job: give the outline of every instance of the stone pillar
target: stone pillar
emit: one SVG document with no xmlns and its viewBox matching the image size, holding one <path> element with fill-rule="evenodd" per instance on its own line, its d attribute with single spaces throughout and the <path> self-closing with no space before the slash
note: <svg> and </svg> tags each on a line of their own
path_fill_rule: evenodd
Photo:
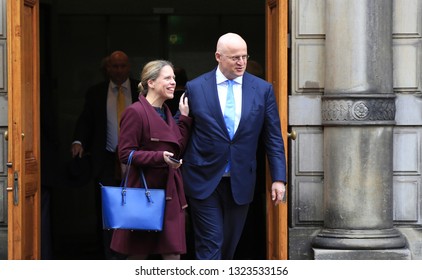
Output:
<svg viewBox="0 0 422 280">
<path fill-rule="evenodd" d="M 392 38 L 392 0 L 326 0 L 326 67 L 325 90 L 322 100 L 322 118 L 324 129 L 324 227 L 312 242 L 316 259 L 407 259 L 410 254 L 405 248 L 405 239 L 393 226 L 392 192 L 393 166 L 393 128 L 395 116 L 395 96 L 393 91 Z"/>
</svg>

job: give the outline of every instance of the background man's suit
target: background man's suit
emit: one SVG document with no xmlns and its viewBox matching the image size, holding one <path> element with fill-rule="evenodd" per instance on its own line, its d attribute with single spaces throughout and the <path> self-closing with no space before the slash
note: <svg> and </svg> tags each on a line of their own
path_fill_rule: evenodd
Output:
<svg viewBox="0 0 422 280">
<path fill-rule="evenodd" d="M 107 98 L 109 85 L 109 81 L 105 81 L 89 88 L 86 94 L 84 107 L 82 112 L 78 119 L 74 134 L 74 140 L 81 141 L 84 148 L 85 153 L 90 153 L 92 158 L 93 170 L 93 175 L 95 179 L 99 176 L 106 157 L 107 129 Z M 131 79 L 130 80 L 132 99 L 132 103 L 138 100 L 138 81 Z"/>
<path fill-rule="evenodd" d="M 109 81 L 105 81 L 89 88 L 86 94 L 84 108 L 77 122 L 74 134 L 74 140 L 82 143 L 84 150 L 84 154 L 89 154 L 92 165 L 92 177 L 94 182 L 95 192 L 95 199 L 97 222 L 97 228 L 100 241 L 100 250 L 102 251 L 103 243 L 109 244 L 108 239 L 111 239 L 111 233 L 104 236 L 102 228 L 101 203 L 100 188 L 99 183 L 106 185 L 116 185 L 120 184 L 118 176 L 119 167 L 117 154 L 114 152 L 107 151 L 107 101 L 109 86 Z M 138 100 L 138 80 L 130 79 L 131 96 L 132 103 Z M 105 258 L 114 258 L 109 251 L 108 245 L 105 245 Z M 103 238 L 108 240 L 103 242 Z"/>
</svg>

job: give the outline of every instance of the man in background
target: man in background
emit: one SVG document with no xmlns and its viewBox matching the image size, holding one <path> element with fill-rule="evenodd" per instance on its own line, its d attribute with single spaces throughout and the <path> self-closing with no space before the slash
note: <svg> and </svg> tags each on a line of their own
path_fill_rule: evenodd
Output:
<svg viewBox="0 0 422 280">
<path fill-rule="evenodd" d="M 97 84 L 89 88 L 85 96 L 85 103 L 81 114 L 78 119 L 74 134 L 74 140 L 71 146 L 72 157 L 77 157 L 81 158 L 89 154 L 91 160 L 93 176 L 93 180 L 95 184 L 95 200 L 97 220 L 97 230 L 99 243 L 105 259 L 112 259 L 119 258 L 109 249 L 112 232 L 111 230 L 102 230 L 102 224 L 100 183 L 104 185 L 120 185 L 120 166 L 116 152 L 118 142 L 119 122 L 119 115 L 123 109 L 138 100 L 138 81 L 130 78 L 130 66 L 129 57 L 122 51 L 119 50 L 112 53 L 105 61 L 105 66 L 107 77 L 106 81 Z"/>
</svg>

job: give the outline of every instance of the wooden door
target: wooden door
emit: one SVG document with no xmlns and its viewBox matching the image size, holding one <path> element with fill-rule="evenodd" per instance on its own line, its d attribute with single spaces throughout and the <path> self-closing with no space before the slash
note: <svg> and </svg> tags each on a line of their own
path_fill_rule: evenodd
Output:
<svg viewBox="0 0 422 280">
<path fill-rule="evenodd" d="M 8 164 L 9 162 L 7 189 L 8 197 L 8 259 L 40 259 L 40 141 L 39 100 L 39 35 L 38 31 L 39 15 L 39 5 L 38 0 L 11 0 L 6 2 L 7 8 L 8 89 Z"/>
<path fill-rule="evenodd" d="M 287 156 L 288 147 L 287 136 L 287 129 L 288 123 L 287 119 L 288 85 L 288 66 L 287 62 L 288 56 L 288 0 L 267 0 L 266 5 L 266 71 L 267 75 L 266 79 L 273 84 L 277 102 L 280 113 L 283 137 Z M 267 259 L 288 259 L 288 226 L 287 221 L 288 217 L 287 208 L 287 203 L 274 207 L 271 200 L 271 195 L 268 190 L 266 195 L 267 207 Z M 267 167 L 267 191 L 271 182 Z"/>
</svg>

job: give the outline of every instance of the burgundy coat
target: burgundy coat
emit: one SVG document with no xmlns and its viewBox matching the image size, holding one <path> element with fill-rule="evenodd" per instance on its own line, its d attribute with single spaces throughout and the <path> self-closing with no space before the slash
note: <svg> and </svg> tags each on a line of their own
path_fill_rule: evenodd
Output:
<svg viewBox="0 0 422 280">
<path fill-rule="evenodd" d="M 186 252 L 185 228 L 185 209 L 187 205 L 183 188 L 183 182 L 180 169 L 171 169 L 163 158 L 163 151 L 168 151 L 174 153 L 174 157 L 181 158 L 188 141 L 192 122 L 191 117 L 180 116 L 178 125 L 174 119 L 168 107 L 164 104 L 164 111 L 167 117 L 167 122 L 157 113 L 144 96 L 140 95 L 139 101 L 134 103 L 125 110 L 122 116 L 118 148 L 119 157 L 122 163 L 126 163 L 131 150 L 135 150 L 133 157 L 128 180 L 128 187 L 140 187 L 139 167 L 143 170 L 149 188 L 166 188 L 166 206 L 163 232 L 149 232 L 122 230 L 116 230 L 113 235 L 111 249 L 120 253 L 132 255 L 137 254 L 182 254 Z"/>
</svg>

